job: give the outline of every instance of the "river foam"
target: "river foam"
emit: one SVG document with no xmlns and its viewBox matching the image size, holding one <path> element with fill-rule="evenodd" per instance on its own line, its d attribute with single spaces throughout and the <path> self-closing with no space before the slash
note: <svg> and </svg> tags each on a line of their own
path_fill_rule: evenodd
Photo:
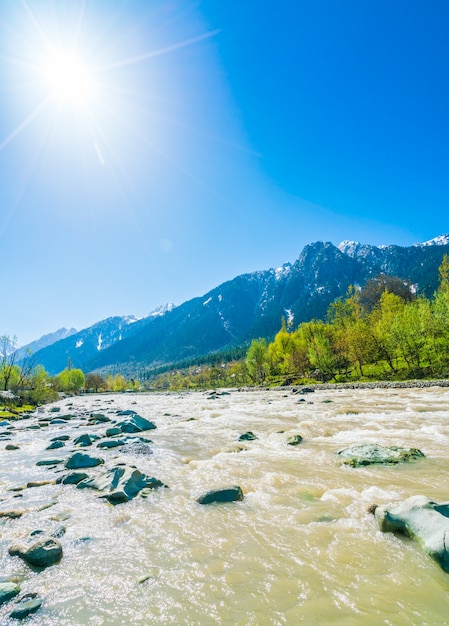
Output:
<svg viewBox="0 0 449 626">
<path fill-rule="evenodd" d="M 189 625 L 372 624 L 449 624 L 449 578 L 413 541 L 380 532 L 373 516 L 366 512 L 370 504 L 396 503 L 419 493 L 437 501 L 448 501 L 449 388 L 432 387 L 423 389 L 324 389 L 302 396 L 283 389 L 267 391 L 232 391 L 222 395 L 209 393 L 92 395 L 63 400 L 55 405 L 75 417 L 67 423 L 29 430 L 40 418 L 56 416 L 47 406 L 30 419 L 17 422 L 10 442 L 0 441 L 0 510 L 20 509 L 25 512 L 19 519 L 0 519 L 2 579 L 21 580 L 22 593 L 38 592 L 45 601 L 31 621 L 39 626 L 185 624 Z M 104 457 L 106 468 L 123 461 L 170 486 L 155 491 L 146 499 L 113 506 L 98 498 L 95 492 L 68 485 L 51 484 L 16 492 L 9 490 L 32 481 L 55 478 L 60 470 L 36 466 L 37 461 L 48 456 L 66 458 L 74 448 L 70 442 L 83 431 L 103 435 L 107 425 L 86 426 L 86 417 L 93 411 L 113 416 L 118 409 L 132 409 L 158 426 L 144 435 L 152 439 L 151 454 L 89 448 L 88 452 Z M 38 573 L 7 553 L 10 545 L 25 538 L 34 529 L 50 530 L 64 524 L 63 560 Z M 420 448 L 427 458 L 391 467 L 376 466 L 357 468 L 343 466 L 337 453 L 342 447 L 361 442 Z M 195 499 L 210 488 L 240 484 L 246 497 L 240 502 L 200 506 Z M 72 438 L 63 449 L 45 451 L 50 439 L 63 434 Z M 12 603 L 0 606 L 0 622 L 6 624 Z M 296 446 L 285 445 L 289 435 L 302 434 L 303 442 Z M 238 441 L 239 435 L 250 430 L 258 437 L 253 441 Z M 19 450 L 5 451 L 8 442 L 19 446 Z"/>
</svg>

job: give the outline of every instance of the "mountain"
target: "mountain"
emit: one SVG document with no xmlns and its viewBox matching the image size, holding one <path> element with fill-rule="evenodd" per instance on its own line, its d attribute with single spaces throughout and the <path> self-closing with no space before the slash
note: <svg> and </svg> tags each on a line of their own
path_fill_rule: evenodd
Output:
<svg viewBox="0 0 449 626">
<path fill-rule="evenodd" d="M 318 242 L 306 245 L 294 265 L 287 263 L 281 267 L 242 275 L 220 285 L 203 296 L 192 299 L 175 308 L 171 306 L 138 321 L 133 318 L 110 318 L 36 353 L 36 358 L 51 373 L 56 373 L 65 367 L 69 357 L 74 367 L 80 367 L 86 371 L 97 369 L 122 370 L 130 373 L 205 355 L 248 343 L 254 338 L 261 337 L 272 338 L 279 329 L 283 315 L 295 325 L 313 318 L 323 318 L 330 303 L 337 298 L 346 295 L 349 285 L 363 285 L 369 279 L 381 273 L 396 276 L 413 284 L 417 292 L 431 296 L 438 284 L 438 269 L 444 254 L 449 254 L 449 236 L 441 236 L 429 242 L 408 247 L 394 246 L 375 246 L 346 241 L 337 246 L 330 243 Z"/>
<path fill-rule="evenodd" d="M 73 328 L 70 329 L 62 328 L 52 333 L 47 334 L 36 340 L 26 345 L 21 347 L 15 351 L 15 361 L 21 361 L 30 354 L 34 354 L 40 350 L 72 335 L 76 334 L 77 330 Z"/>
</svg>

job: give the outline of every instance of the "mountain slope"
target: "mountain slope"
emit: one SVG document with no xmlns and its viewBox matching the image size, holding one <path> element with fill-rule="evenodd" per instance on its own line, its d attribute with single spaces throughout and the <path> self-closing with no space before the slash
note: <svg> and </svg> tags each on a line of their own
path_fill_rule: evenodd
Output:
<svg viewBox="0 0 449 626">
<path fill-rule="evenodd" d="M 158 316 L 149 317 L 131 324 L 122 318 L 111 318 L 38 352 L 36 356 L 51 373 L 65 368 L 69 356 L 74 367 L 81 367 L 86 371 L 95 369 L 124 368 L 129 372 L 200 356 L 247 343 L 254 338 L 262 336 L 270 338 L 278 331 L 283 315 L 296 326 L 303 321 L 324 317 L 329 305 L 334 299 L 345 295 L 350 285 L 362 285 L 370 278 L 382 273 L 397 276 L 416 285 L 416 291 L 431 295 L 438 285 L 438 268 L 445 253 L 449 253 L 449 245 L 444 236 L 433 241 L 438 243 L 407 247 L 393 246 L 379 247 L 360 244 L 356 242 L 344 242 L 337 247 L 330 243 L 317 242 L 306 246 L 294 264 L 287 264 L 279 268 L 242 275 L 222 284 L 201 297 L 195 298 Z"/>
<path fill-rule="evenodd" d="M 20 348 L 15 351 L 15 357 L 16 361 L 21 361 L 31 354 L 33 354 L 55 343 L 73 335 L 79 332 L 73 328 L 70 329 L 62 328 L 52 333 L 47 334 L 36 340 Z"/>
</svg>

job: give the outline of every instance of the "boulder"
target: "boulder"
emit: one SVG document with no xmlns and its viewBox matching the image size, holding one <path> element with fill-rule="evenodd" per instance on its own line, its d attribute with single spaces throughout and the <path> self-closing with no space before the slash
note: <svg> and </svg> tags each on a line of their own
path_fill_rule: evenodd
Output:
<svg viewBox="0 0 449 626">
<path fill-rule="evenodd" d="M 5 446 L 5 450 L 11 451 L 12 450 L 16 450 L 20 449 L 20 447 L 16 445 L 12 444 L 8 444 Z"/>
<path fill-rule="evenodd" d="M 59 464 L 63 462 L 63 459 L 49 458 L 47 459 L 43 459 L 37 462 L 36 465 L 39 466 L 48 466 L 55 465 Z"/>
<path fill-rule="evenodd" d="M 242 489 L 238 486 L 233 486 L 229 487 L 208 491 L 196 499 L 199 504 L 221 503 L 231 502 L 236 501 L 243 500 L 244 496 Z"/>
<path fill-rule="evenodd" d="M 78 446 L 81 447 L 87 447 L 92 445 L 96 438 L 92 435 L 86 434 L 82 434 L 74 439 L 73 443 Z"/>
<path fill-rule="evenodd" d="M 111 437 L 122 434 L 122 430 L 117 425 L 116 427 L 112 427 L 107 429 L 105 434 L 107 438 L 108 437 Z"/>
<path fill-rule="evenodd" d="M 1 605 L 8 601 L 20 593 L 20 586 L 12 582 L 0 582 L 0 605 Z"/>
<path fill-rule="evenodd" d="M 93 457 L 85 453 L 78 452 L 73 454 L 66 460 L 64 464 L 67 469 L 75 469 L 93 467 L 100 465 L 104 463 L 104 459 L 97 457 Z"/>
<path fill-rule="evenodd" d="M 110 422 L 111 418 L 101 413 L 91 413 L 89 419 L 89 421 L 97 423 L 103 423 Z"/>
<path fill-rule="evenodd" d="M 58 441 L 62 441 L 64 442 L 69 440 L 70 438 L 70 436 L 66 435 L 60 435 L 62 436 L 57 436 L 50 439 L 51 442 Z"/>
<path fill-rule="evenodd" d="M 381 532 L 397 532 L 402 533 L 418 541 L 429 555 L 433 559 L 447 572 L 449 572 L 449 503 L 438 504 L 421 495 L 417 495 L 409 498 L 397 506 L 380 506 L 375 508 L 375 516 Z"/>
<path fill-rule="evenodd" d="M 375 464 L 382 464 L 387 465 L 405 462 L 425 457 L 421 451 L 415 448 L 404 448 L 393 446 L 385 447 L 378 444 L 366 443 L 357 444 L 341 450 L 337 454 L 344 459 L 343 463 L 352 467 L 360 467 Z"/>
<path fill-rule="evenodd" d="M 112 448 L 125 445 L 125 441 L 122 439 L 107 439 L 100 441 L 97 445 L 98 448 Z"/>
<path fill-rule="evenodd" d="M 55 564 L 61 560 L 63 554 L 61 544 L 56 538 L 45 536 L 34 542 L 27 544 L 17 544 L 10 547 L 8 551 L 11 556 L 18 556 L 22 559 L 29 565 L 45 568 Z"/>
<path fill-rule="evenodd" d="M 257 436 L 253 433 L 250 431 L 247 432 L 242 434 L 241 434 L 238 439 L 240 441 L 247 441 L 256 440 L 257 438 Z"/>
<path fill-rule="evenodd" d="M 71 472 L 57 478 L 56 481 L 57 484 L 77 484 L 83 480 L 88 479 L 89 475 L 83 472 Z"/>
<path fill-rule="evenodd" d="M 61 448 L 65 446 L 65 443 L 62 441 L 54 441 L 48 446 L 47 446 L 46 450 L 49 450 Z"/>
<path fill-rule="evenodd" d="M 77 489 L 89 488 L 97 490 L 104 493 L 103 497 L 113 504 L 117 504 L 131 500 L 144 490 L 151 490 L 160 487 L 166 487 L 163 483 L 154 477 L 150 477 L 142 473 L 134 467 L 121 466 L 117 466 L 104 472 L 93 478 L 84 480 L 77 485 Z"/>
<path fill-rule="evenodd" d="M 137 414 L 133 414 L 127 419 L 117 423 L 117 428 L 118 427 L 125 433 L 134 433 L 155 429 L 156 425 L 152 422 L 142 417 Z"/>
<path fill-rule="evenodd" d="M 298 445 L 303 442 L 303 438 L 302 436 L 298 434 L 294 434 L 289 437 L 288 438 L 286 442 L 287 445 L 294 446 Z"/>
<path fill-rule="evenodd" d="M 34 593 L 30 593 L 23 596 L 19 601 L 13 610 L 8 617 L 15 619 L 24 619 L 29 615 L 36 612 L 40 608 L 42 604 L 42 598 L 38 594 Z"/>
</svg>

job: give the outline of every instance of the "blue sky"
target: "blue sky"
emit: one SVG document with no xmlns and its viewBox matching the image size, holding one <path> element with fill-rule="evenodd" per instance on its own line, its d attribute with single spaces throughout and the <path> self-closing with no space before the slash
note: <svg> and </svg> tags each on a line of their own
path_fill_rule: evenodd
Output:
<svg viewBox="0 0 449 626">
<path fill-rule="evenodd" d="M 236 0 L 0 0 L 0 248 L 3 260 L 0 334 L 16 335 L 21 345 L 63 326 L 80 329 L 114 314 L 143 316 L 165 302 L 182 303 L 239 274 L 293 262 L 307 242 L 352 239 L 365 243 L 411 245 L 449 231 L 447 209 L 449 197 L 448 36 L 449 4 L 444 0 L 427 3 L 410 0 L 316 0 L 312 1 Z M 64 59 L 71 49 L 87 73 L 90 91 L 80 106 L 69 66 L 61 68 L 70 91 L 61 98 L 47 72 L 49 49 Z"/>
</svg>

